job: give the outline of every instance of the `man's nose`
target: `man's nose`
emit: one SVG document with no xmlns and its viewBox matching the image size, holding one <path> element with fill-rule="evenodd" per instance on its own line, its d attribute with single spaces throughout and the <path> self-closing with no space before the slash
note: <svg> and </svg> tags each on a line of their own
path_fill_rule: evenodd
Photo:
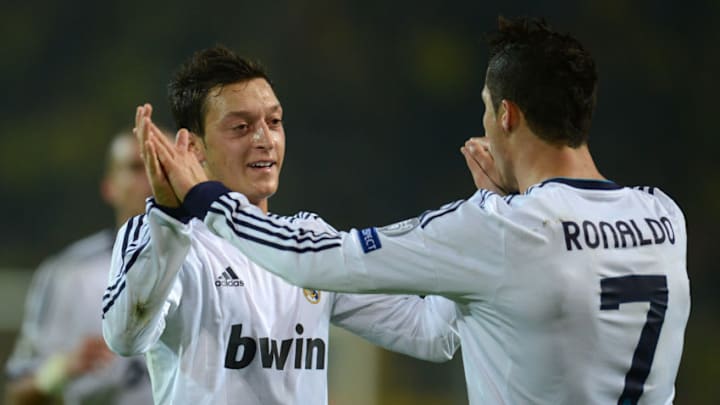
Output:
<svg viewBox="0 0 720 405">
<path fill-rule="evenodd" d="M 265 121 L 261 121 L 258 125 L 255 132 L 253 133 L 252 138 L 253 146 L 259 148 L 268 149 L 272 149 L 274 146 L 274 139 L 270 131 L 270 129 Z"/>
</svg>

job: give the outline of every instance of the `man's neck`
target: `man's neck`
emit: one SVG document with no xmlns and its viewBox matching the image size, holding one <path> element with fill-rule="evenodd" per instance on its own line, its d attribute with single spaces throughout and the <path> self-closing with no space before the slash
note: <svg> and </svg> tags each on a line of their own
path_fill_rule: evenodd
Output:
<svg viewBox="0 0 720 405">
<path fill-rule="evenodd" d="M 551 178 L 560 177 L 582 179 L 594 179 L 603 180 L 604 178 L 595 165 L 586 143 L 578 148 L 563 146 L 555 146 L 542 141 L 535 136 L 531 136 L 523 145 L 523 149 L 515 159 L 515 173 L 518 184 L 519 192 L 525 192 L 530 186 Z"/>
<path fill-rule="evenodd" d="M 267 214 L 268 212 L 268 200 L 269 199 L 265 198 L 254 204 L 263 211 L 263 213 Z"/>
</svg>

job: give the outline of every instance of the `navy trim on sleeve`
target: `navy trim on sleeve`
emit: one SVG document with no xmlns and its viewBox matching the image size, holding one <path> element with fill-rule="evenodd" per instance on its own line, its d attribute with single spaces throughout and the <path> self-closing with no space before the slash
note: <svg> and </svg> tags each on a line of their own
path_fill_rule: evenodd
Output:
<svg viewBox="0 0 720 405">
<path fill-rule="evenodd" d="M 156 204 L 155 207 L 159 209 L 164 213 L 173 218 L 186 224 L 192 219 L 192 217 L 183 206 L 175 207 L 170 207 L 162 205 Z"/>
<path fill-rule="evenodd" d="M 212 203 L 217 200 L 220 196 L 231 192 L 231 190 L 224 186 L 221 182 L 215 181 L 208 181 L 197 184 L 189 190 L 182 205 L 189 214 L 202 220 L 204 219 Z"/>
</svg>

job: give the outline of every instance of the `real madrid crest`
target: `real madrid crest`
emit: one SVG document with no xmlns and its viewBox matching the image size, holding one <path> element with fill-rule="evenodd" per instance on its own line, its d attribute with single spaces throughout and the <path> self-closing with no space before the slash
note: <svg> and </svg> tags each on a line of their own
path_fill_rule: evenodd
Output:
<svg viewBox="0 0 720 405">
<path fill-rule="evenodd" d="M 303 293 L 305 297 L 311 304 L 315 304 L 319 303 L 321 295 L 320 291 L 316 290 L 307 289 L 303 289 Z"/>
</svg>

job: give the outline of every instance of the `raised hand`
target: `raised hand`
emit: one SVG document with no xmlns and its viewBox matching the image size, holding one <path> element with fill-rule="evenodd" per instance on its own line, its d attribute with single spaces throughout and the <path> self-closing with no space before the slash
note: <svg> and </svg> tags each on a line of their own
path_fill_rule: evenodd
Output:
<svg viewBox="0 0 720 405">
<path fill-rule="evenodd" d="M 161 169 L 165 172 L 175 194 L 180 201 L 183 201 L 189 190 L 197 184 L 208 180 L 208 176 L 190 145 L 190 137 L 191 135 L 187 129 L 181 129 L 177 134 L 175 144 L 172 144 L 167 138 L 153 134 L 150 135 L 150 149 L 153 156 L 161 164 Z"/>
<path fill-rule="evenodd" d="M 471 138 L 466 141 L 465 145 L 460 148 L 461 152 L 465 158 L 468 167 L 472 175 L 476 187 L 490 190 L 503 195 L 509 193 L 501 185 L 502 183 L 493 158 L 488 151 L 487 141 L 482 138 Z"/>
<path fill-rule="evenodd" d="M 152 121 L 152 107 L 149 103 L 144 105 L 137 107 L 133 132 L 137 136 L 139 143 L 142 157 L 155 200 L 160 205 L 171 207 L 178 207 L 180 203 L 173 190 L 161 165 L 156 156 L 157 155 L 153 150 L 154 144 L 149 140 L 153 137 L 166 138 L 159 129 Z"/>
</svg>

